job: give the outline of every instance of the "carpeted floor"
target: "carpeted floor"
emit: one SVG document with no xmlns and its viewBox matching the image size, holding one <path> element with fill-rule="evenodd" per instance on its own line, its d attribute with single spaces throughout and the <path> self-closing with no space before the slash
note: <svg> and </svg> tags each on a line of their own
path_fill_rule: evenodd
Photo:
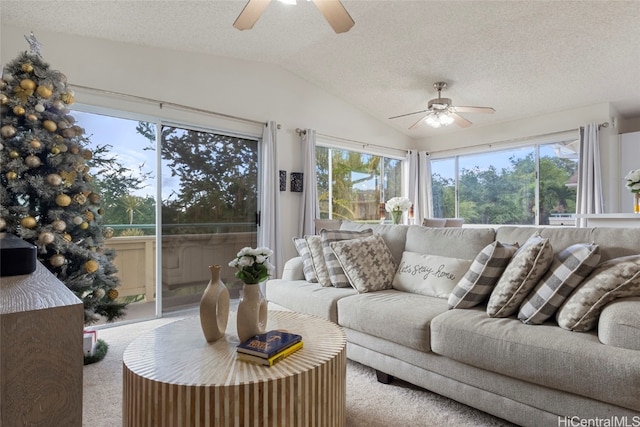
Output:
<svg viewBox="0 0 640 427">
<path fill-rule="evenodd" d="M 467 426 L 471 427 L 486 426 L 513 426 L 510 423 L 446 398 L 397 380 L 388 385 L 377 383 L 373 369 L 348 360 L 347 373 L 347 427 L 428 426 Z M 104 360 L 95 364 L 84 366 L 83 418 L 83 427 L 112 427 L 121 425 L 122 407 L 122 355 L 128 344 L 140 334 L 162 325 L 193 315 L 192 311 L 185 314 L 98 330 L 98 337 L 109 344 L 109 351 Z"/>
</svg>

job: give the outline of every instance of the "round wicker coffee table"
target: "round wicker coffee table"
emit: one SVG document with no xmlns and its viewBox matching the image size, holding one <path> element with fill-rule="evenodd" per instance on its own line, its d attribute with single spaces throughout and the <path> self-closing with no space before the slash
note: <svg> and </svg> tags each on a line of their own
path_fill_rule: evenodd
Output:
<svg viewBox="0 0 640 427">
<path fill-rule="evenodd" d="M 215 343 L 207 343 L 201 330 L 198 316 L 165 325 L 138 337 L 126 349 L 123 358 L 123 426 L 171 427 L 176 426 L 314 426 L 340 427 L 345 425 L 346 386 L 346 340 L 343 332 L 337 325 L 317 317 L 282 311 L 269 311 L 267 330 L 283 329 L 302 335 L 304 344 L 303 348 L 270 368 L 236 360 L 235 316 L 230 316 L 226 336 Z"/>
</svg>

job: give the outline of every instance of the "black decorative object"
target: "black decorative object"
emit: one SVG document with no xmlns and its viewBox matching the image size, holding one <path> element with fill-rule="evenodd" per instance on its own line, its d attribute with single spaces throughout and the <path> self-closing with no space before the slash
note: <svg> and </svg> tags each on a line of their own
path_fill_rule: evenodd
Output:
<svg viewBox="0 0 640 427">
<path fill-rule="evenodd" d="M 302 192 L 303 190 L 303 175 L 305 174 L 298 172 L 291 172 L 291 176 L 290 191 L 293 192 Z"/>
<path fill-rule="evenodd" d="M 280 191 L 286 191 L 286 176 L 287 174 L 285 170 L 280 170 L 279 173 L 279 183 Z"/>
<path fill-rule="evenodd" d="M 36 268 L 37 252 L 36 254 L 37 247 L 12 234 L 4 233 L 0 233 L 0 276 L 9 276 L 29 274 L 33 273 Z"/>
</svg>

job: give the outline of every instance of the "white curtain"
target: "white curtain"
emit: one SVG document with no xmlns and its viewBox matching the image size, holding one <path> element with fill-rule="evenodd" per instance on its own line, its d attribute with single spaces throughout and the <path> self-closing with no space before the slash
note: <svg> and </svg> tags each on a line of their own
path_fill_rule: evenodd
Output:
<svg viewBox="0 0 640 427">
<path fill-rule="evenodd" d="M 408 198 L 413 202 L 414 223 L 419 224 L 418 220 L 421 216 L 422 211 L 420 208 L 420 197 L 419 190 L 420 186 L 419 177 L 419 165 L 418 152 L 415 150 L 410 150 L 406 156 L 406 161 L 408 165 Z"/>
<path fill-rule="evenodd" d="M 261 171 L 261 189 L 259 205 L 260 217 L 260 224 L 258 228 L 258 246 L 262 246 L 270 248 L 274 253 L 270 260 L 276 269 L 276 277 L 281 277 L 281 272 L 283 267 L 281 237 L 280 218 L 279 187 L 279 171 L 277 162 L 278 158 L 277 153 L 277 124 L 273 121 L 268 121 L 263 132 L 260 163 Z"/>
<path fill-rule="evenodd" d="M 315 227 L 314 220 L 319 217 L 319 206 L 317 192 L 316 161 L 316 131 L 311 129 L 306 129 L 301 135 L 301 148 L 303 159 L 303 171 L 304 175 L 303 182 L 303 186 L 302 203 L 300 209 L 299 231 L 298 235 L 301 236 L 315 234 Z"/>
<path fill-rule="evenodd" d="M 431 173 L 430 155 L 425 151 L 419 151 L 419 168 L 420 198 L 419 196 L 421 217 L 416 219 L 416 224 L 422 224 L 423 218 L 431 218 L 433 215 L 432 196 Z"/>
<path fill-rule="evenodd" d="M 599 138 L 599 124 L 591 123 L 580 129 L 580 149 L 579 170 L 577 190 L 577 214 L 596 214 L 603 213 L 604 209 L 600 161 Z M 587 218 L 578 218 L 578 227 L 585 227 L 587 224 Z"/>
</svg>

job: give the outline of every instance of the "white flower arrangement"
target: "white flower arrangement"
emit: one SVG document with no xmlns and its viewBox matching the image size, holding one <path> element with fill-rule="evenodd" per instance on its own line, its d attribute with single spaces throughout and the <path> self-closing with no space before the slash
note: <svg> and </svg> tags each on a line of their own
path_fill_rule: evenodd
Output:
<svg viewBox="0 0 640 427">
<path fill-rule="evenodd" d="M 274 252 L 267 247 L 259 247 L 254 249 L 249 247 L 245 247 L 237 253 L 236 258 L 229 262 L 229 266 L 237 269 L 235 276 L 246 284 L 257 284 L 265 280 L 270 277 L 274 270 L 274 266 L 267 260 Z"/>
<path fill-rule="evenodd" d="M 629 172 L 625 177 L 626 183 L 626 187 L 633 193 L 640 193 L 640 169 L 636 169 Z"/>
<path fill-rule="evenodd" d="M 390 213 L 395 212 L 404 212 L 408 210 L 412 206 L 412 202 L 408 198 L 400 197 L 394 197 L 390 199 L 385 203 L 385 210 Z"/>
</svg>

